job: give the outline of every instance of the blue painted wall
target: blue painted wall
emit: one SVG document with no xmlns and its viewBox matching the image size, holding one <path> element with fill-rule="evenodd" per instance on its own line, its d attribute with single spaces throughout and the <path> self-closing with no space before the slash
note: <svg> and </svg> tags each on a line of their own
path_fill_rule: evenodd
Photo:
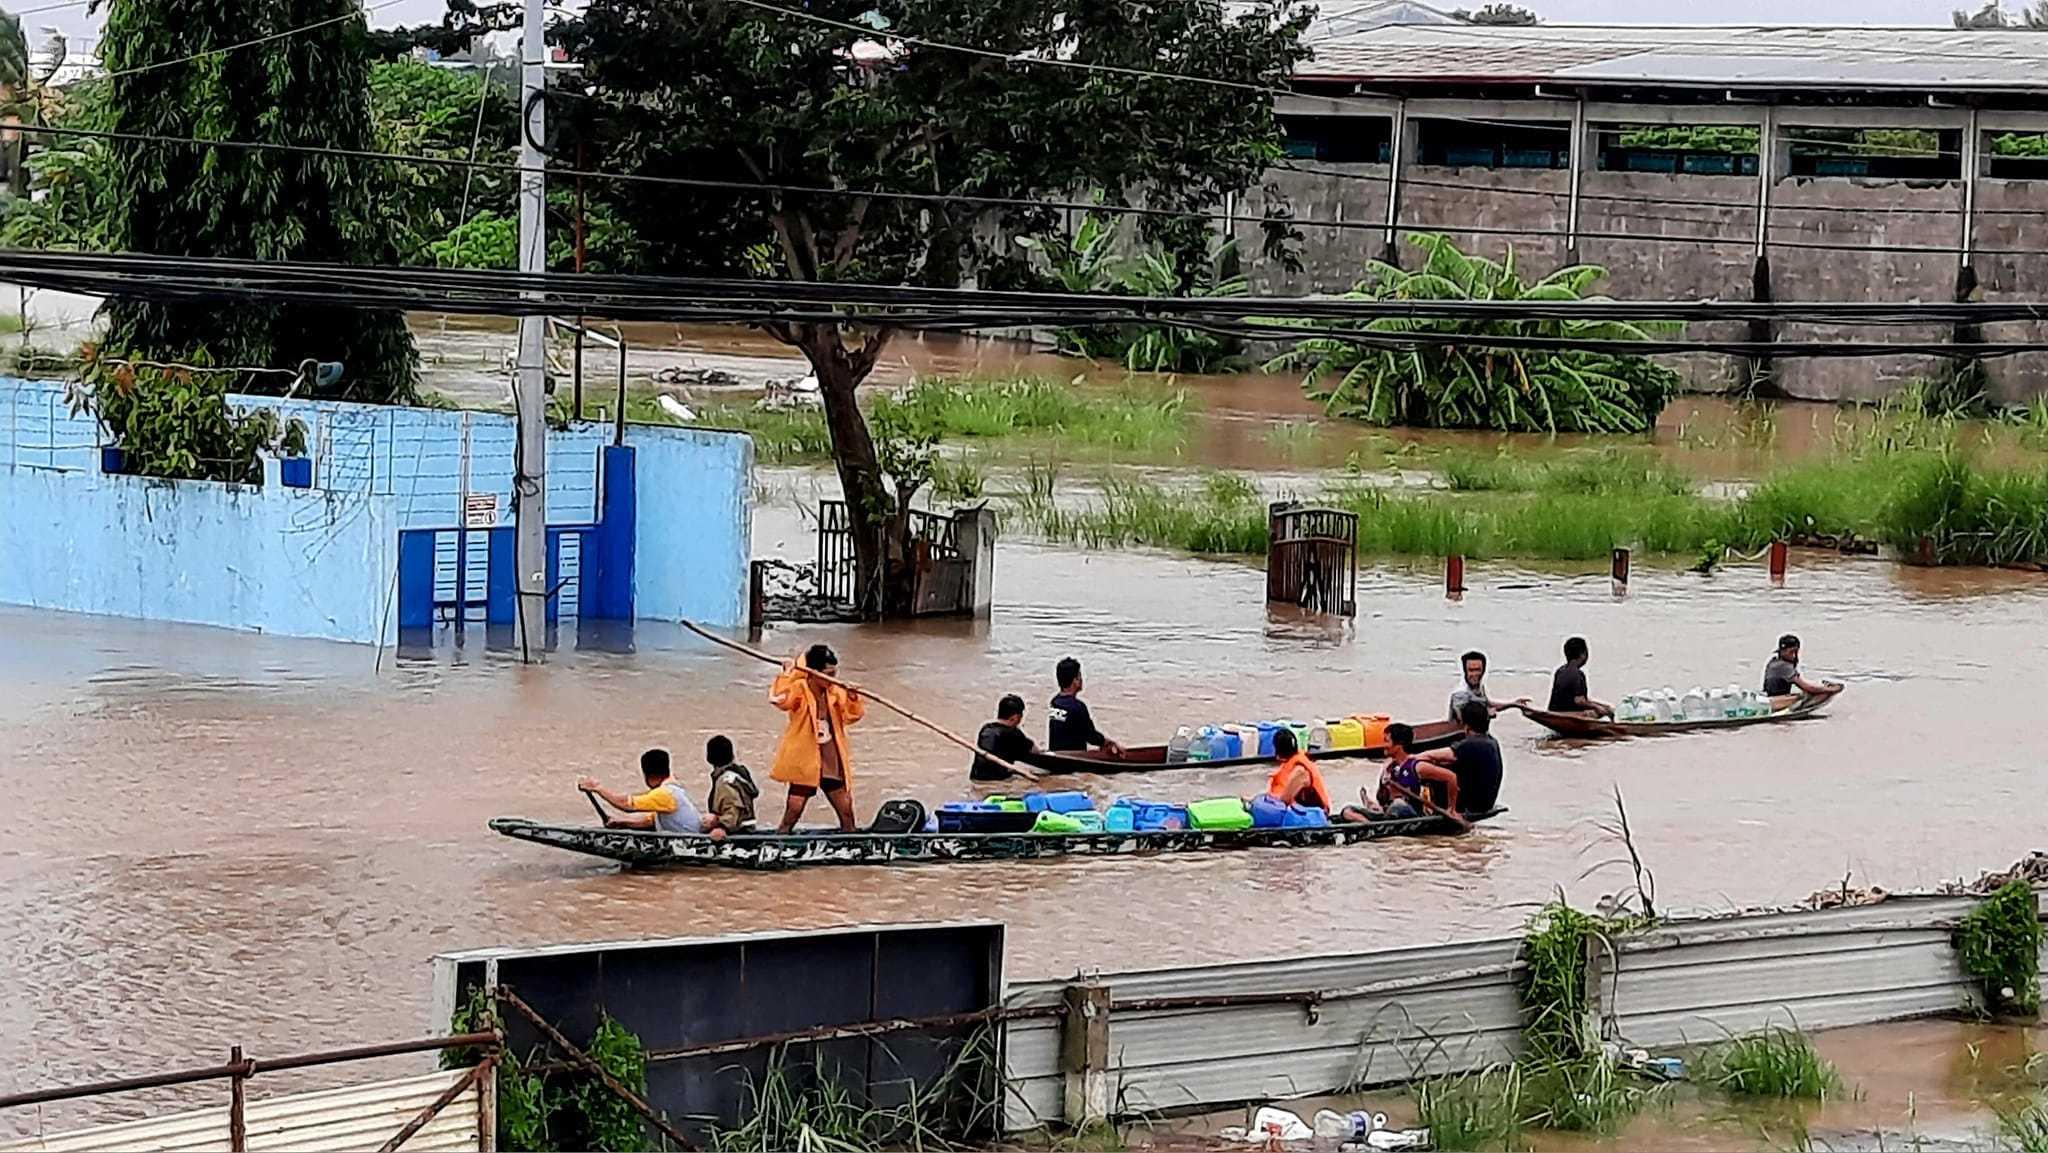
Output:
<svg viewBox="0 0 2048 1153">
<path fill-rule="evenodd" d="M 245 488 L 201 482 L 155 482 L 99 472 L 99 431 L 90 416 L 72 416 L 59 383 L 0 379 L 0 603 L 193 622 L 363 642 L 395 636 L 397 614 L 390 602 L 401 529 L 445 529 L 457 526 L 466 442 L 470 493 L 496 493 L 501 524 L 511 524 L 510 482 L 516 425 L 508 415 L 237 397 L 237 405 L 270 407 L 307 424 L 313 489 Z M 728 627 L 744 623 L 751 526 L 751 441 L 743 435 L 645 426 L 627 432 L 635 478 L 633 499 L 613 504 L 632 521 L 636 542 L 630 570 L 635 614 L 642 619 L 692 619 Z M 548 519 L 551 526 L 587 525 L 598 519 L 601 458 L 611 439 L 611 426 L 586 424 L 549 433 Z M 565 606 L 579 604 L 583 590 L 573 583 L 562 595 Z M 620 587 L 611 582 L 602 601 L 617 605 Z"/>
<path fill-rule="evenodd" d="M 347 641 L 376 639 L 397 551 L 396 502 L 390 497 L 346 498 L 305 490 L 149 479 L 23 468 L 0 471 L 0 601 L 43 608 L 201 624 Z"/>
</svg>

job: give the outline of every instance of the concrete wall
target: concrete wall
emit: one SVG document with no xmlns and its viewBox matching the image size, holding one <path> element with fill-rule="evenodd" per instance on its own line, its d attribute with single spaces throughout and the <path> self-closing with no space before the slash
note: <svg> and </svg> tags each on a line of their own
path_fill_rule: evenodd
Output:
<svg viewBox="0 0 2048 1153">
<path fill-rule="evenodd" d="M 1962 183 L 1802 177 L 1776 181 L 1770 216 L 1772 288 L 1780 301 L 1951 301 L 1960 260 L 1952 251 L 1895 251 L 1921 248 L 1954 249 L 1961 241 Z M 1580 259 L 1609 269 L 1602 291 L 1617 298 L 1750 300 L 1755 220 L 1756 178 L 1591 171 L 1583 174 Z M 1528 276 L 1541 277 L 1564 263 L 1569 173 L 1557 170 L 1491 170 L 1410 165 L 1404 169 L 1400 224 L 1450 232 L 1466 250 L 1500 258 L 1510 247 Z M 1979 182 L 1976 267 L 1984 300 L 2036 298 L 2048 267 L 2048 239 L 2048 182 L 1983 178 Z M 1342 292 L 1353 286 L 1383 247 L 1382 229 L 1304 226 L 1303 271 L 1294 274 L 1259 258 L 1257 222 L 1265 200 L 1254 194 L 1234 228 L 1256 293 Z M 1285 193 L 1296 218 L 1385 224 L 1387 165 L 1316 163 L 1314 172 L 1272 169 L 1264 179 Z M 1876 400 L 1909 381 L 1941 370 L 1939 357 L 1780 360 L 1779 381 L 1791 395 L 1820 399 Z M 1986 366 L 1994 399 L 2021 402 L 2048 391 L 2048 352 L 1990 361 Z M 1947 342 L 1952 333 L 1943 325 L 1873 330 L 1782 324 L 1776 335 L 1780 341 L 1860 339 Z M 1741 366 L 1725 358 L 1702 356 L 1674 360 L 1697 389 L 1725 388 L 1740 382 Z M 1989 342 L 2048 339 L 2048 328 L 2033 323 L 1987 326 Z M 1694 337 L 1745 339 L 1744 325 L 1695 326 Z"/>
<path fill-rule="evenodd" d="M 514 422 L 502 414 L 234 398 L 237 405 L 271 407 L 306 424 L 315 477 L 312 489 L 155 481 L 100 472 L 100 431 L 91 417 L 72 413 L 59 384 L 0 378 L 0 603 L 216 625 L 367 643 L 393 635 L 392 590 L 400 530 L 455 529 L 464 493 L 496 495 L 499 524 L 510 524 Z M 640 618 L 688 618 L 722 626 L 743 624 L 751 527 L 751 441 L 740 434 L 636 426 L 627 438 L 636 450 L 634 608 Z M 550 526 L 588 525 L 597 518 L 600 452 L 613 435 L 609 425 L 586 424 L 550 433 L 547 483 Z"/>
</svg>

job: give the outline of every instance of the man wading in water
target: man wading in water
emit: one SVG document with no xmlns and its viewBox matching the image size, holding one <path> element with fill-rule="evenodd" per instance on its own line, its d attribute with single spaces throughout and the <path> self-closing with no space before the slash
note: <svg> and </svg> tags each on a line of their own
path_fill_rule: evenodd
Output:
<svg viewBox="0 0 2048 1153">
<path fill-rule="evenodd" d="M 833 676 L 837 671 L 837 657 L 827 645 L 816 644 L 803 655 L 801 666 L 793 659 L 777 677 L 770 691 L 770 701 L 790 715 L 788 728 L 776 754 L 770 776 L 788 785 L 788 797 L 778 833 L 791 833 L 811 797 L 821 790 L 837 815 L 841 832 L 855 832 L 856 825 L 850 785 L 851 759 L 846 728 L 862 719 L 866 707 L 858 693 L 811 675 Z"/>
</svg>

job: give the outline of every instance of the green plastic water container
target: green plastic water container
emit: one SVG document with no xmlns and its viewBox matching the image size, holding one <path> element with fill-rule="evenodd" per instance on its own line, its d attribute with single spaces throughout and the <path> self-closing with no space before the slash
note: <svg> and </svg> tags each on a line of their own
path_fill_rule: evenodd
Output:
<svg viewBox="0 0 2048 1153">
<path fill-rule="evenodd" d="M 1084 823 L 1072 815 L 1047 811 L 1041 811 L 1030 831 L 1037 834 L 1077 834 L 1084 831 Z"/>
<path fill-rule="evenodd" d="M 1029 810 L 1025 800 L 998 795 L 993 795 L 987 798 L 987 803 L 995 805 L 998 811 L 1009 812 L 1024 812 Z"/>
<path fill-rule="evenodd" d="M 1234 797 L 1225 797 L 1196 801 L 1188 806 L 1191 825 L 1194 829 L 1212 831 L 1249 829 L 1253 823 L 1253 818 L 1241 799 Z"/>
</svg>

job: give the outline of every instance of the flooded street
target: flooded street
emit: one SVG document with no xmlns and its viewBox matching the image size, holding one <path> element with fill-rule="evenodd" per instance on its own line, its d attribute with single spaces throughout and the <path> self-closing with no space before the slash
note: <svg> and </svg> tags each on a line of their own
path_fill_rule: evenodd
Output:
<svg viewBox="0 0 2048 1153">
<path fill-rule="evenodd" d="M 1112 737 L 1159 741 L 1177 724 L 1370 710 L 1418 720 L 1441 716 L 1463 648 L 1490 651 L 1495 695 L 1541 694 L 1566 634 L 1590 638 L 1594 692 L 1752 682 L 1779 631 L 1803 634 L 1809 670 L 1851 685 L 1825 721 L 1583 748 L 1543 741 L 1525 720 L 1503 717 L 1509 814 L 1464 838 L 1366 844 L 1345 851 L 643 876 L 491 836 L 483 822 L 497 814 L 582 822 L 589 812 L 571 782 L 588 772 L 624 788 L 645 745 L 671 745 L 694 790 L 703 739 L 724 731 L 763 775 L 783 720 L 764 699 L 770 670 L 671 629 L 644 625 L 632 656 L 565 650 L 539 669 L 473 650 L 401 665 L 371 649 L 14 609 L 0 610 L 0 749 L 12 818 L 0 855 L 0 1086 L 17 1089 L 209 1060 L 232 1044 L 271 1054 L 416 1035 L 427 1027 L 428 958 L 442 949 L 862 922 L 992 917 L 1008 923 L 1010 977 L 1442 941 L 1510 930 L 1561 885 L 1583 906 L 1626 883 L 1618 873 L 1581 874 L 1613 853 L 1600 832 L 1618 786 L 1666 907 L 1708 909 L 1794 900 L 1845 877 L 1901 889 L 2004 865 L 2040 843 L 2038 686 L 2048 681 L 2048 586 L 2039 577 L 1802 557 L 1783 590 L 1748 568 L 1709 577 L 1644 570 L 1626 601 L 1612 599 L 1606 577 L 1474 567 L 1463 603 L 1446 602 L 1434 570 L 1370 569 L 1360 578 L 1360 619 L 1338 627 L 1267 613 L 1258 568 L 1140 551 L 1095 554 L 1004 542 L 992 622 L 774 629 L 763 643 L 778 653 L 829 640 L 849 676 L 969 734 L 1008 690 L 1025 695 L 1038 733 L 1057 658 L 1082 656 L 1095 715 Z M 963 755 L 876 708 L 853 734 L 860 809 L 899 794 L 934 803 L 968 791 Z M 1253 774 L 1195 770 L 1079 785 L 1182 800 L 1257 789 Z M 768 506 L 756 518 L 756 554 L 809 555 L 807 529 L 791 507 Z M 1354 794 L 1374 770 L 1342 761 L 1329 770 L 1333 791 Z M 23 1110 L 0 1133 L 35 1123 Z"/>
</svg>

